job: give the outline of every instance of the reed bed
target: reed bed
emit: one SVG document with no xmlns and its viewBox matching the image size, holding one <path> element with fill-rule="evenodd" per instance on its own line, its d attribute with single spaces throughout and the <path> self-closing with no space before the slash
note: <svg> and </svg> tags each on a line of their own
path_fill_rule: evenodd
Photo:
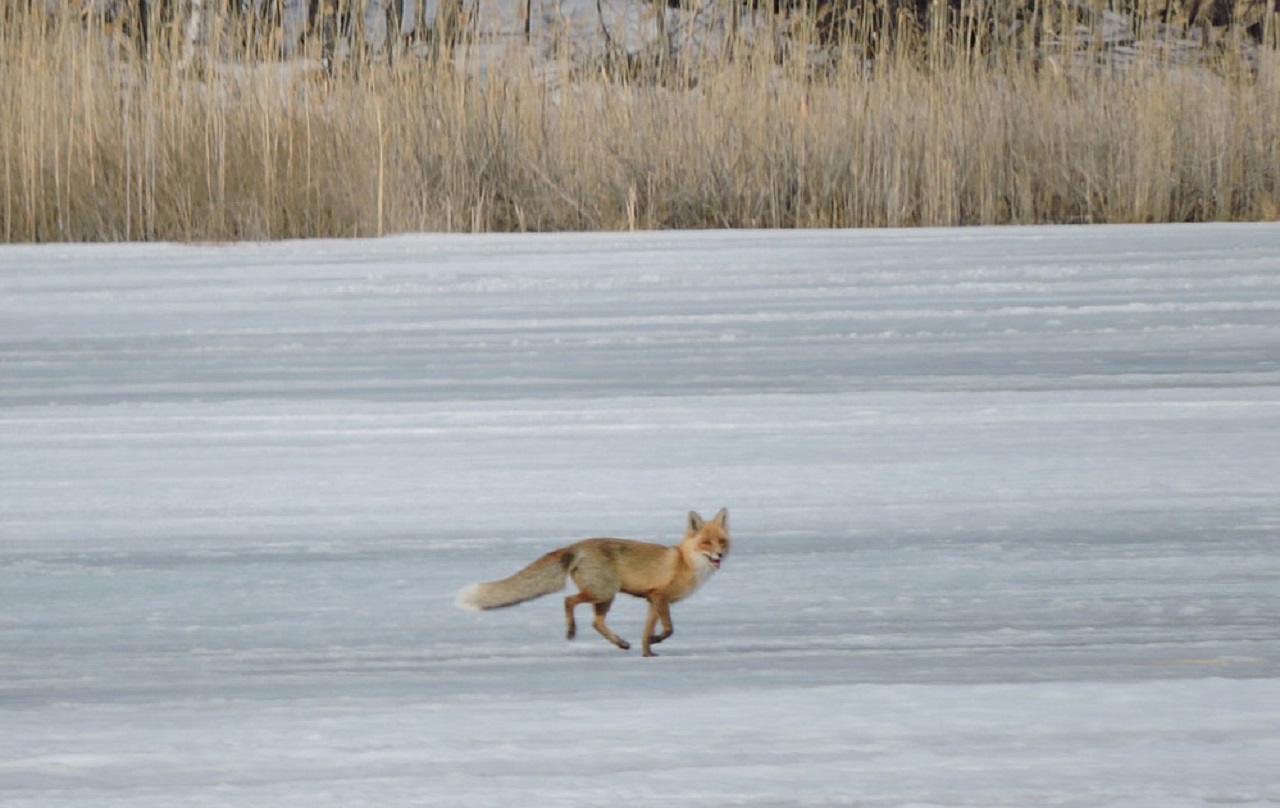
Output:
<svg viewBox="0 0 1280 808">
<path fill-rule="evenodd" d="M 1247 69 L 1188 68 L 1155 61 L 1089 68 L 1019 52 L 972 54 L 903 46 L 870 62 L 850 49 L 815 64 L 812 48 L 735 43 L 733 58 L 661 59 L 650 67 L 622 72 L 567 56 L 549 63 L 461 43 L 451 53 L 429 58 L 358 58 L 330 73 L 291 62 L 208 54 L 199 68 L 176 69 L 171 50 L 130 51 L 94 26 L 18 17 L 0 28 L 0 239 L 9 242 L 148 240 L 191 241 L 366 236 L 409 231 L 524 231 L 683 228 L 789 228 L 1105 222 L 1174 222 L 1280 219 L 1280 69 L 1272 52 L 1261 50 Z"/>
</svg>

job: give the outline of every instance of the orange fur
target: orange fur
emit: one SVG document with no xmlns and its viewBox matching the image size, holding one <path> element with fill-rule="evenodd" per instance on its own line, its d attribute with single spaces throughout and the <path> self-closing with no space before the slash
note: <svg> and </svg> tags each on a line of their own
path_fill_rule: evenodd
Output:
<svg viewBox="0 0 1280 808">
<path fill-rule="evenodd" d="M 718 567 L 730 548 L 726 509 L 721 509 L 711 521 L 705 521 L 695 512 L 689 512 L 686 534 L 678 545 L 672 546 L 614 538 L 589 538 L 548 553 L 507 579 L 468 586 L 458 594 L 457 604 L 463 608 L 489 609 L 509 606 L 561 590 L 570 577 L 580 591 L 565 598 L 566 636 L 572 640 L 576 634 L 575 607 L 591 603 L 595 614 L 592 624 L 599 633 L 624 651 L 631 646 L 608 627 L 604 619 L 618 592 L 643 598 L 650 602 L 642 639 L 643 656 L 655 656 L 650 647 L 673 634 L 670 605 L 691 595 Z M 661 634 L 653 633 L 659 621 L 663 629 Z"/>
</svg>

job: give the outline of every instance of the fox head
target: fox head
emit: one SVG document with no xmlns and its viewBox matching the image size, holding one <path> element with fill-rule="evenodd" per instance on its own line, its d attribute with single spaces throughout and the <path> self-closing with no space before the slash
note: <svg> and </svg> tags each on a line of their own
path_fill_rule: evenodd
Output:
<svg viewBox="0 0 1280 808">
<path fill-rule="evenodd" d="M 727 522 L 728 516 L 726 508 L 722 508 L 710 522 L 706 521 L 695 511 L 689 511 L 686 531 L 681 544 L 686 554 L 692 556 L 694 560 L 704 560 L 713 569 L 718 569 L 731 548 Z"/>
</svg>

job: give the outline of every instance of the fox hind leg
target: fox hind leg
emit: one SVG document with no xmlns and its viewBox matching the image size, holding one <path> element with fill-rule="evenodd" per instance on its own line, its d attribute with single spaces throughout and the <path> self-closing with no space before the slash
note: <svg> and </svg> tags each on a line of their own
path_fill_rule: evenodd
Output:
<svg viewBox="0 0 1280 808">
<path fill-rule="evenodd" d="M 593 622 L 594 628 L 603 636 L 615 645 L 623 650 L 629 650 L 630 644 L 621 638 L 606 625 L 605 617 L 614 600 L 611 598 L 607 600 L 593 603 L 595 615 Z"/>
<path fill-rule="evenodd" d="M 572 639 L 577 631 L 573 611 L 579 604 L 591 603 L 595 613 L 592 625 L 602 636 L 621 649 L 628 650 L 631 646 L 607 626 L 605 618 L 621 585 L 620 577 L 608 558 L 602 558 L 590 553 L 583 553 L 571 571 L 572 579 L 581 591 L 565 599 L 567 637 Z"/>
<path fill-rule="evenodd" d="M 583 591 L 565 598 L 566 639 L 573 640 L 576 635 L 576 621 L 574 615 L 574 611 L 577 606 L 586 603 L 592 604 L 595 614 L 593 621 L 593 627 L 603 636 L 615 645 L 624 650 L 628 650 L 630 645 L 610 629 L 605 622 L 605 617 L 613 601 L 612 596 L 606 600 L 600 600 L 587 592 Z"/>
<path fill-rule="evenodd" d="M 574 613 L 575 608 L 582 603 L 591 602 L 591 597 L 582 592 L 566 597 L 564 601 L 565 607 L 566 631 L 566 639 L 573 640 L 576 635 L 576 623 Z"/>
</svg>

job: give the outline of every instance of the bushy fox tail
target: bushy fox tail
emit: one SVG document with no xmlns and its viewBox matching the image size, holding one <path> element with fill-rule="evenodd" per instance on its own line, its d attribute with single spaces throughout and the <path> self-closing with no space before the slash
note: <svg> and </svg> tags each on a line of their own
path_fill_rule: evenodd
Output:
<svg viewBox="0 0 1280 808">
<path fill-rule="evenodd" d="M 573 556 L 572 550 L 566 548 L 547 553 L 523 569 L 509 577 L 501 580 L 470 585 L 459 591 L 455 603 L 460 609 L 483 610 L 512 606 L 539 597 L 560 591 L 564 588 Z"/>
</svg>

